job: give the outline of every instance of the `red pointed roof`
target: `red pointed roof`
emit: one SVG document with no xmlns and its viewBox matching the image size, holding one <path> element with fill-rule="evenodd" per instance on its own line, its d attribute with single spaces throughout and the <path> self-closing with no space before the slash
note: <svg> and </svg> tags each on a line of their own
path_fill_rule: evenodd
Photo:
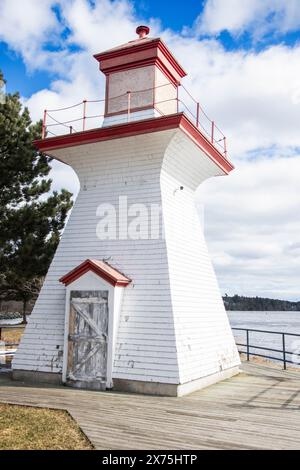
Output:
<svg viewBox="0 0 300 470">
<path fill-rule="evenodd" d="M 127 286 L 131 281 L 130 279 L 111 266 L 106 262 L 98 260 L 91 259 L 87 259 L 82 263 L 78 266 L 60 278 L 59 281 L 67 286 L 87 272 L 92 271 L 100 277 L 109 283 L 114 286 Z"/>
</svg>

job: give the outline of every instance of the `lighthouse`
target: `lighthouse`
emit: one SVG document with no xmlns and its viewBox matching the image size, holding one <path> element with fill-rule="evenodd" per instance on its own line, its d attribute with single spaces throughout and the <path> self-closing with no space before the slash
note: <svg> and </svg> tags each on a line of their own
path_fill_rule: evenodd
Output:
<svg viewBox="0 0 300 470">
<path fill-rule="evenodd" d="M 208 135 L 202 126 L 203 111 L 197 102 L 192 113 L 180 97 L 186 73 L 161 38 L 150 38 L 148 26 L 137 27 L 137 39 L 94 56 L 105 76 L 105 97 L 102 115 L 91 128 L 87 110 L 89 103 L 83 99 L 82 128 L 74 130 L 72 118 L 62 123 L 64 133 L 51 135 L 44 113 L 43 138 L 34 143 L 39 150 L 73 168 L 80 180 L 80 191 L 13 362 L 13 377 L 17 379 L 65 384 L 74 387 L 98 390 L 110 389 L 157 395 L 181 396 L 238 373 L 239 357 L 205 241 L 195 202 L 195 192 L 201 183 L 214 176 L 226 176 L 234 167 L 227 158 L 226 141 L 212 120 Z"/>
</svg>

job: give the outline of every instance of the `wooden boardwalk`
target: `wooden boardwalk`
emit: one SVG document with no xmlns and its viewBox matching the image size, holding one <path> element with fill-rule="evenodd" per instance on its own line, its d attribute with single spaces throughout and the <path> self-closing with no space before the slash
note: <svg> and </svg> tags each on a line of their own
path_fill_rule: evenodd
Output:
<svg viewBox="0 0 300 470">
<path fill-rule="evenodd" d="M 61 387 L 29 386 L 8 380 L 4 375 L 0 373 L 0 402 L 66 409 L 77 421 L 82 429 L 97 449 L 300 449 L 300 373 L 291 373 L 252 364 L 244 364 L 242 374 L 182 398 L 159 397 L 107 392 L 92 392 Z"/>
</svg>

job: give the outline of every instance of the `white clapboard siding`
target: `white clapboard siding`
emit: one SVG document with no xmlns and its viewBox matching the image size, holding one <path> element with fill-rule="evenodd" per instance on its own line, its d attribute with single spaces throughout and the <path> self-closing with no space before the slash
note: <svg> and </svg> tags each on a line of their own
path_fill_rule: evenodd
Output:
<svg viewBox="0 0 300 470">
<path fill-rule="evenodd" d="M 57 151 L 57 157 L 68 163 L 75 169 L 80 181 L 81 189 L 35 307 L 13 363 L 14 369 L 18 369 L 61 372 L 62 356 L 58 354 L 63 345 L 63 327 L 65 304 L 65 287 L 58 282 L 59 278 L 87 258 L 108 259 L 111 264 L 134 280 L 124 291 L 113 373 L 113 377 L 152 381 L 161 380 L 168 383 L 179 383 L 175 336 L 170 297 L 170 287 L 165 243 L 164 239 L 150 240 L 99 240 L 96 235 L 96 225 L 99 220 L 96 216 L 96 210 L 99 204 L 108 203 L 117 206 L 121 195 L 128 197 L 128 204 L 143 203 L 148 206 L 154 203 L 161 205 L 160 170 L 165 151 L 175 131 L 167 131 L 162 133 L 128 138 Z M 30 347 L 33 340 L 35 344 L 40 342 L 40 350 Z M 143 321 L 146 315 L 148 319 L 154 318 L 149 324 Z M 50 323 L 46 321 L 53 316 L 56 320 Z"/>
<path fill-rule="evenodd" d="M 237 365 L 238 359 L 232 335 L 194 206 L 194 191 L 200 183 L 209 177 L 222 174 L 221 170 L 206 156 L 179 130 L 172 130 L 107 141 L 54 151 L 55 156 L 73 167 L 79 177 L 81 189 L 42 289 L 13 362 L 14 369 L 61 373 L 65 306 L 65 287 L 57 280 L 87 258 L 104 259 L 132 279 L 132 283 L 125 288 L 119 323 L 112 378 L 170 383 L 183 383 Z M 127 196 L 129 205 L 138 203 L 162 205 L 165 228 L 165 239 L 113 240 L 99 240 L 96 235 L 97 222 L 96 211 L 99 204 L 108 203 L 118 207 L 119 196 Z"/>
<path fill-rule="evenodd" d="M 239 364 L 239 359 L 236 347 L 210 258 L 207 249 L 195 202 L 195 191 L 199 185 L 210 176 L 223 174 L 209 159 L 201 155 L 195 145 L 182 133 L 178 133 L 173 139 L 166 152 L 163 162 L 161 176 L 162 196 L 164 219 L 172 302 L 175 327 L 180 383 L 188 382 L 220 371 Z M 175 190 L 182 185 L 184 190 Z"/>
</svg>

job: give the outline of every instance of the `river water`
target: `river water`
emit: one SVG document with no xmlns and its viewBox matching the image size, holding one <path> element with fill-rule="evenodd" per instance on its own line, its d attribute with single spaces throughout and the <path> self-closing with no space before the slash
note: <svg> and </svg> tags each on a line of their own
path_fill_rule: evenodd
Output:
<svg viewBox="0 0 300 470">
<path fill-rule="evenodd" d="M 298 334 L 299 337 L 286 335 L 285 339 L 287 351 L 293 354 L 287 354 L 287 359 L 292 360 L 295 365 L 300 365 L 300 356 L 296 355 L 300 352 L 300 312 L 286 312 L 278 311 L 274 312 L 256 311 L 227 311 L 230 323 L 233 328 L 244 328 L 260 330 L 265 330 L 273 332 L 281 332 Z M 267 333 L 249 332 L 249 341 L 251 345 L 263 347 L 264 346 L 268 348 L 282 350 L 282 335 L 273 333 L 269 334 Z M 246 333 L 242 331 L 233 330 L 237 343 L 246 343 Z M 282 353 L 260 350 L 252 347 L 251 352 L 265 354 L 279 358 L 283 357 Z"/>
</svg>

